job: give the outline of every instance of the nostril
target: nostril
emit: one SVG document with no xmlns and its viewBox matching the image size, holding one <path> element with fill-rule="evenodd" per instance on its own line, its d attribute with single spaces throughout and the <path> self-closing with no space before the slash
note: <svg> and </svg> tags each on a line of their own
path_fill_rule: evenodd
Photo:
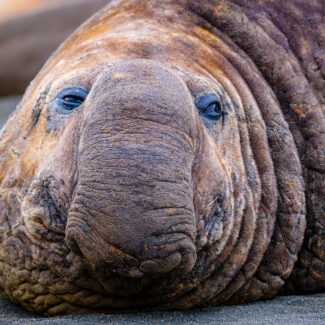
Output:
<svg viewBox="0 0 325 325">
<path fill-rule="evenodd" d="M 140 266 L 140 270 L 146 273 L 166 273 L 171 271 L 176 268 L 180 264 L 182 260 L 182 256 L 179 252 L 175 252 L 165 259 L 155 259 L 143 262 Z"/>
<path fill-rule="evenodd" d="M 69 247 L 71 251 L 80 256 L 84 258 L 84 256 L 80 249 L 78 244 L 76 240 L 70 236 L 67 237 L 67 242 Z"/>
<path fill-rule="evenodd" d="M 197 259 L 197 255 L 196 248 L 194 244 L 195 243 L 190 243 L 190 245 L 188 245 L 184 246 L 182 252 L 181 250 L 182 258 L 182 263 L 180 271 L 185 274 L 188 274 L 193 268 L 195 264 Z"/>
</svg>

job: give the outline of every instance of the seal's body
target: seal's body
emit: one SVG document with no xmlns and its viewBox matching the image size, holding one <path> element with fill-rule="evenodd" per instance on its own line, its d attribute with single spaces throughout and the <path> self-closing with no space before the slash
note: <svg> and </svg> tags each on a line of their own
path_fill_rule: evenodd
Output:
<svg viewBox="0 0 325 325">
<path fill-rule="evenodd" d="M 320 18 L 325 9 L 320 1 L 308 6 L 297 1 L 248 4 L 240 1 L 163 1 L 122 0 L 113 1 L 79 28 L 52 56 L 30 86 L 20 104 L 1 132 L 0 173 L 1 248 L 0 252 L 1 290 L 4 295 L 32 310 L 51 315 L 88 312 L 119 312 L 158 309 L 181 309 L 210 304 L 247 302 L 272 297 L 282 288 L 284 292 L 313 292 L 325 290 L 324 207 L 324 95 L 321 75 L 324 71 L 320 57 L 324 27 Z M 302 26 L 300 32 L 293 32 L 289 24 Z M 302 12 L 308 9 L 309 21 L 303 19 Z"/>
</svg>

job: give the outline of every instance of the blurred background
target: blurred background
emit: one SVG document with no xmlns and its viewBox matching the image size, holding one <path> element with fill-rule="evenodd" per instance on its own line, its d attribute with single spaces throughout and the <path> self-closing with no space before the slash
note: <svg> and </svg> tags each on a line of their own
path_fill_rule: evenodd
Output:
<svg viewBox="0 0 325 325">
<path fill-rule="evenodd" d="M 13 111 L 30 82 L 34 77 L 54 50 L 83 22 L 102 7 L 110 1 L 107 0 L 0 0 L 0 117 L 0 128 L 4 124 L 9 114 Z"/>
</svg>

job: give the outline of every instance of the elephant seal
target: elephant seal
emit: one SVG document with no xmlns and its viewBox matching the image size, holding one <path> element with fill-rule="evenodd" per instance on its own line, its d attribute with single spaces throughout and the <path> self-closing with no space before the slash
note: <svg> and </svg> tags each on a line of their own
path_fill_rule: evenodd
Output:
<svg viewBox="0 0 325 325">
<path fill-rule="evenodd" d="M 304 293 L 325 291 L 324 173 L 325 169 L 324 89 L 323 85 L 324 67 L 324 2 L 264 1 L 180 0 L 174 1 L 114 0 L 83 24 L 52 56 L 29 87 L 21 102 L 1 132 L 0 207 L 1 214 L 0 287 L 3 295 L 31 310 L 48 315 L 99 312 L 112 313 L 159 309 L 183 309 L 195 306 L 242 303 L 274 297 L 278 291 Z"/>
<path fill-rule="evenodd" d="M 4 4 L 0 3 L 0 40 L 1 44 L 0 51 L 0 96 L 5 96 L 24 93 L 28 85 L 54 50 L 82 23 L 106 4 L 107 0 L 46 0 L 38 1 L 34 0 L 26 1 L 21 0 L 11 1 L 5 0 Z"/>
</svg>

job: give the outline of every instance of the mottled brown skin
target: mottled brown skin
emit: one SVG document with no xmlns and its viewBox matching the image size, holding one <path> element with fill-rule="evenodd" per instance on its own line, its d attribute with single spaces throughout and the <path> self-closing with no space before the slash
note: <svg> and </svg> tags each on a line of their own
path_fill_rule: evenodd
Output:
<svg viewBox="0 0 325 325">
<path fill-rule="evenodd" d="M 0 3 L 0 96 L 5 96 L 17 94 L 23 94 L 31 81 L 52 53 L 79 25 L 105 5 L 109 1 L 105 0 L 4 0 L 4 4 Z"/>
<path fill-rule="evenodd" d="M 162 1 L 122 0 L 112 2 L 78 29 L 52 56 L 30 86 L 17 109 L 1 132 L 0 206 L 1 216 L 0 282 L 2 294 L 29 309 L 48 315 L 96 312 L 108 313 L 158 309 L 183 309 L 197 306 L 247 302 L 274 297 L 279 291 L 304 293 L 325 292 L 325 258 L 324 175 L 325 169 L 324 86 L 324 4 L 320 1 L 251 1 Z M 83 87 L 90 92 L 81 106 L 70 115 L 62 115 L 52 107 L 58 91 L 72 86 Z M 226 114 L 218 122 L 204 123 L 194 104 L 196 99 L 207 93 L 216 93 Z"/>
</svg>

